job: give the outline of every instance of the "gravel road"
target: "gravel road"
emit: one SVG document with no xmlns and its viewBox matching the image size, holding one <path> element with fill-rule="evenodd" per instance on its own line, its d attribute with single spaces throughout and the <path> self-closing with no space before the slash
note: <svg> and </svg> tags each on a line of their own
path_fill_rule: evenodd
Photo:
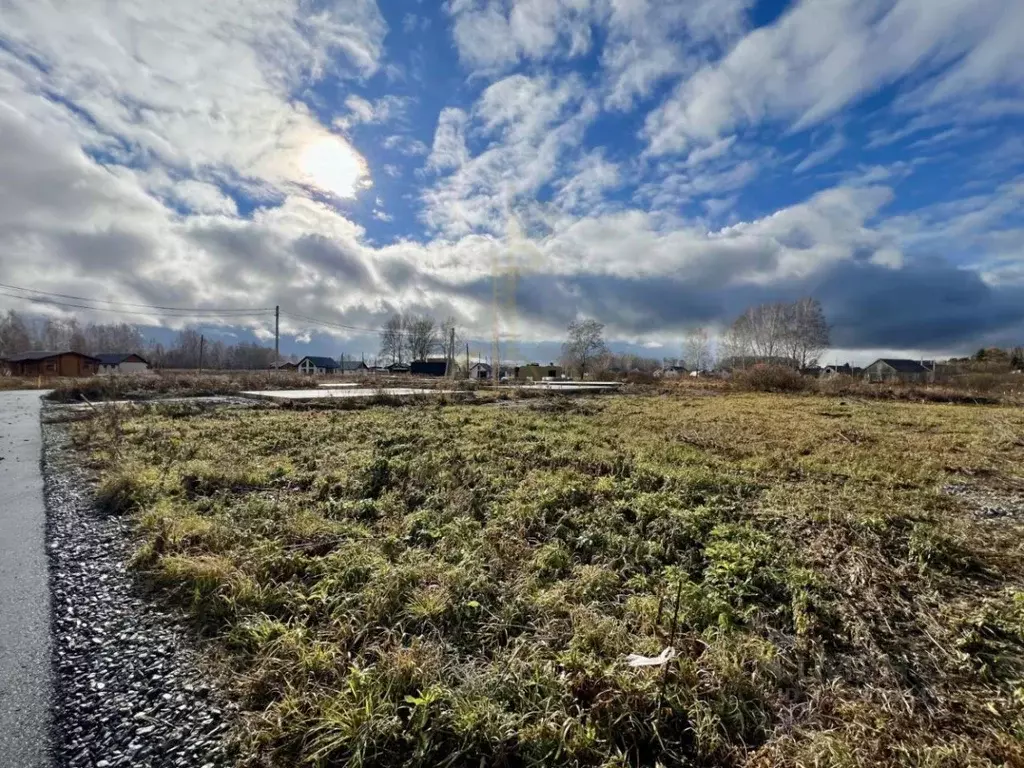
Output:
<svg viewBox="0 0 1024 768">
<path fill-rule="evenodd" d="M 97 510 L 90 497 L 90 478 L 70 449 L 66 424 L 44 424 L 43 431 L 52 592 L 55 692 L 53 752 L 57 768 L 218 768 L 231 762 L 223 741 L 232 712 L 198 669 L 194 641 L 175 616 L 141 594 L 126 566 L 134 544 L 127 521 Z"/>
<path fill-rule="evenodd" d="M 50 664 L 50 618 L 42 476 L 40 470 L 40 391 L 0 392 L 0 768 L 42 768 L 49 765 L 48 735 L 51 691 Z"/>
</svg>

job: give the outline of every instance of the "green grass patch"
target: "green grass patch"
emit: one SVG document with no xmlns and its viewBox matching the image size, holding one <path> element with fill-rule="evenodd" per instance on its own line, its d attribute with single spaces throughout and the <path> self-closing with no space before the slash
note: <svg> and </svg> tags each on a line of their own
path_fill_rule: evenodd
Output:
<svg viewBox="0 0 1024 768">
<path fill-rule="evenodd" d="M 630 765 L 1009 765 L 1023 762 L 1024 554 L 1017 522 L 983 522 L 940 488 L 965 473 L 1004 484 L 1020 481 L 1024 445 L 991 438 L 994 426 L 1021 435 L 1024 415 L 1013 409 L 799 398 L 759 394 L 688 397 L 683 393 L 657 397 L 607 396 L 594 405 L 523 408 L 435 404 L 343 411 L 221 411 L 174 418 L 151 412 L 108 428 L 99 420 L 74 426 L 102 469 L 99 496 L 111 511 L 134 514 L 142 540 L 134 562 L 140 574 L 191 615 L 244 709 L 237 736 L 251 765 L 625 766 Z M 630 668 L 628 653 L 655 655 L 671 643 L 679 654 L 665 668 Z"/>
</svg>

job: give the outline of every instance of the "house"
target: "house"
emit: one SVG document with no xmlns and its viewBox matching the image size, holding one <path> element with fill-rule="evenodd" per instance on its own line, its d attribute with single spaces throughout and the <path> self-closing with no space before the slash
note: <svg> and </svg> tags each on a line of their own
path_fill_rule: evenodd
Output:
<svg viewBox="0 0 1024 768">
<path fill-rule="evenodd" d="M 10 356 L 5 361 L 12 376 L 25 377 L 75 377 L 90 376 L 97 373 L 100 363 L 99 358 L 72 351 L 33 351 Z"/>
<path fill-rule="evenodd" d="M 433 359 L 414 361 L 410 364 L 410 372 L 414 375 L 444 377 L 448 372 L 448 361 L 442 358 L 440 359 Z"/>
<path fill-rule="evenodd" d="M 935 382 L 935 365 L 933 361 L 921 361 L 906 359 L 880 359 L 863 369 L 864 380 L 870 382 L 886 382 L 895 381 L 925 383 Z"/>
<path fill-rule="evenodd" d="M 469 378 L 477 380 L 486 380 L 491 378 L 492 372 L 492 368 L 490 364 L 483 362 L 476 362 L 471 365 L 469 369 Z"/>
<path fill-rule="evenodd" d="M 840 365 L 835 364 L 824 367 L 821 372 L 820 377 L 826 379 L 841 375 L 850 376 L 856 376 L 863 373 L 863 369 L 853 366 L 848 363 Z"/>
<path fill-rule="evenodd" d="M 656 377 L 671 378 L 677 378 L 689 375 L 689 371 L 684 366 L 678 365 L 673 365 L 669 366 L 665 366 L 654 374 Z"/>
<path fill-rule="evenodd" d="M 314 375 L 334 375 L 338 370 L 339 366 L 338 362 L 329 357 L 315 356 L 305 356 L 297 365 L 297 369 L 300 373 Z"/>
<path fill-rule="evenodd" d="M 407 363 L 396 362 L 385 367 L 387 371 L 392 374 L 406 374 L 410 373 L 410 367 Z"/>
<path fill-rule="evenodd" d="M 553 379 L 562 378 L 563 372 L 563 367 L 550 363 L 545 366 L 540 365 L 536 363 L 530 363 L 526 365 L 514 368 L 514 377 L 518 380 L 525 380 L 540 381 L 546 379 Z"/>
<path fill-rule="evenodd" d="M 273 363 L 268 367 L 272 370 L 276 370 L 290 372 L 295 372 L 298 368 L 298 363 L 286 360 L 282 360 Z"/>
<path fill-rule="evenodd" d="M 98 373 L 103 374 L 119 374 L 142 373 L 149 371 L 149 363 L 139 355 L 134 353 L 105 353 L 96 355 L 100 362 Z"/>
<path fill-rule="evenodd" d="M 369 373 L 369 369 L 363 361 L 359 360 L 350 360 L 342 359 L 339 364 L 338 371 L 339 374 L 347 374 L 352 375 Z"/>
</svg>

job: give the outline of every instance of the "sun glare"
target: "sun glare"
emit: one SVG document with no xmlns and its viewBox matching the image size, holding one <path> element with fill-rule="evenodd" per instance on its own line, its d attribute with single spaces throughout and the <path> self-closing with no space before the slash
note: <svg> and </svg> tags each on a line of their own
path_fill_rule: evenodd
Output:
<svg viewBox="0 0 1024 768">
<path fill-rule="evenodd" d="M 326 137 L 318 140 L 304 150 L 301 161 L 303 171 L 313 185 L 325 192 L 344 198 L 354 197 L 359 188 L 366 186 L 368 173 L 365 161 L 353 148 L 344 141 L 336 137 Z"/>
</svg>

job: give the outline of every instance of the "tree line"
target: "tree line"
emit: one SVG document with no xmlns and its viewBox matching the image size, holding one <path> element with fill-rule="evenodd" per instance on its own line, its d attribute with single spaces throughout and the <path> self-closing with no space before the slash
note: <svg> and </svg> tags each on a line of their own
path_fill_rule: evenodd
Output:
<svg viewBox="0 0 1024 768">
<path fill-rule="evenodd" d="M 107 353 L 137 353 L 143 355 L 151 366 L 162 368 L 190 368 L 233 369 L 266 369 L 274 360 L 274 349 L 252 342 L 226 343 L 221 340 L 203 339 L 199 330 L 183 329 L 169 345 L 145 339 L 138 327 L 127 323 L 97 324 L 81 324 L 75 319 L 27 317 L 11 310 L 0 316 L 0 358 L 36 350 L 69 350 L 91 355 Z"/>
</svg>

